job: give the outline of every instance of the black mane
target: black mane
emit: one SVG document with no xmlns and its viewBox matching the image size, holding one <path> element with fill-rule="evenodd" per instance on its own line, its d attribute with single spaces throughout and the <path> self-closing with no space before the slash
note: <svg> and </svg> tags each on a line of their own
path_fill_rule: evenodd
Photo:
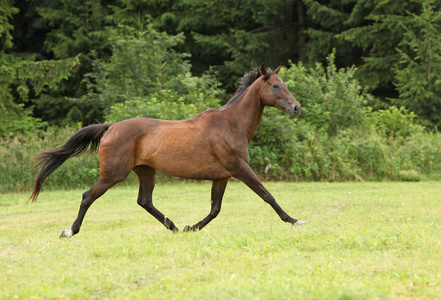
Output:
<svg viewBox="0 0 441 300">
<path fill-rule="evenodd" d="M 229 105 L 233 103 L 239 99 L 244 95 L 246 91 L 259 77 L 263 75 L 261 72 L 260 68 L 258 67 L 242 77 L 239 82 L 239 86 L 234 95 L 227 103 L 226 105 Z M 270 69 L 268 68 L 266 73 L 263 79 L 265 82 L 274 72 Z"/>
</svg>

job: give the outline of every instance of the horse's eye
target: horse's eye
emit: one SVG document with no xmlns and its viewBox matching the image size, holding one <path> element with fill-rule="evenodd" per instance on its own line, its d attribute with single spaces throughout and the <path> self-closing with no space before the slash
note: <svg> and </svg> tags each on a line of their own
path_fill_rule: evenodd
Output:
<svg viewBox="0 0 441 300">
<path fill-rule="evenodd" d="M 275 84 L 271 87 L 275 88 L 279 88 L 280 87 L 276 84 Z"/>
</svg>

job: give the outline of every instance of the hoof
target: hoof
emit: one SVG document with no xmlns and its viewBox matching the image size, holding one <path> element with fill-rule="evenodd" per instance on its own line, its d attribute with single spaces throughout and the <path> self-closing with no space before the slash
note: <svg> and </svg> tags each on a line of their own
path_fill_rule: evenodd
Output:
<svg viewBox="0 0 441 300">
<path fill-rule="evenodd" d="M 305 224 L 305 221 L 302 221 L 298 220 L 292 225 L 295 226 L 301 226 Z"/>
<path fill-rule="evenodd" d="M 182 232 L 191 232 L 195 231 L 191 226 L 187 225 L 183 228 Z"/>
<path fill-rule="evenodd" d="M 182 232 L 194 232 L 200 230 L 198 227 L 186 225 L 183 229 Z"/>
<path fill-rule="evenodd" d="M 69 230 L 63 230 L 61 233 L 59 238 L 61 239 L 62 238 L 71 238 L 69 237 L 73 236 L 73 234 L 72 229 L 67 229 Z"/>
</svg>

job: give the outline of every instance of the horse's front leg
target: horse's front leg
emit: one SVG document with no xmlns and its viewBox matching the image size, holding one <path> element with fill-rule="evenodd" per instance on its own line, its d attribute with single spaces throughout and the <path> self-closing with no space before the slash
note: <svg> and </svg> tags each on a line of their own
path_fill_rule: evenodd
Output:
<svg viewBox="0 0 441 300">
<path fill-rule="evenodd" d="M 185 226 L 183 230 L 184 232 L 200 230 L 204 227 L 218 215 L 221 209 L 222 199 L 227 185 L 228 179 L 222 179 L 224 180 L 214 181 L 213 182 L 211 193 L 211 210 L 207 217 L 206 216 L 203 220 L 192 226 Z"/>
<path fill-rule="evenodd" d="M 241 165 L 240 171 L 233 176 L 246 184 L 246 185 L 258 195 L 267 203 L 271 205 L 271 206 L 276 212 L 283 221 L 290 223 L 296 226 L 299 226 L 305 224 L 305 222 L 293 218 L 288 215 L 279 205 L 269 191 L 265 188 L 249 165 L 246 162 Z"/>
</svg>

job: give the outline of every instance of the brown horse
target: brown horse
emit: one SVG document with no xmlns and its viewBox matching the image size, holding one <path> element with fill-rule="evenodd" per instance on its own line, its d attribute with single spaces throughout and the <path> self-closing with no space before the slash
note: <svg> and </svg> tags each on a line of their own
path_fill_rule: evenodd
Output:
<svg viewBox="0 0 441 300">
<path fill-rule="evenodd" d="M 289 216 L 277 203 L 273 196 L 267 191 L 249 165 L 248 145 L 258 129 L 265 106 L 273 106 L 288 113 L 292 117 L 298 116 L 301 110 L 299 102 L 294 98 L 278 75 L 280 65 L 274 72 L 262 65 L 259 69 L 250 72 L 242 78 L 241 85 L 234 96 L 223 107 L 206 111 L 188 120 L 173 121 L 143 118 L 128 119 L 114 124 L 98 124 L 88 126 L 78 131 L 62 146 L 37 156 L 37 167 L 41 167 L 31 198 L 35 202 L 43 182 L 49 175 L 69 158 L 80 154 L 90 147 L 91 152 L 99 148 L 100 177 L 93 187 L 84 193 L 77 218 L 70 229 L 62 231 L 60 237 L 69 237 L 78 233 L 86 213 L 91 204 L 115 184 L 124 180 L 132 170 L 137 174 L 140 184 L 137 202 L 167 228 L 173 231 L 178 231 L 174 223 L 154 207 L 152 197 L 155 181 L 156 170 L 181 178 L 203 180 L 209 180 L 213 182 L 211 194 L 211 211 L 203 220 L 192 226 L 185 226 L 184 231 L 200 230 L 216 217 L 220 211 L 223 195 L 229 178 L 234 177 L 243 182 L 272 207 L 283 221 L 296 225 L 301 225 L 305 223 Z M 101 138 L 106 129 L 106 134 Z"/>
</svg>

